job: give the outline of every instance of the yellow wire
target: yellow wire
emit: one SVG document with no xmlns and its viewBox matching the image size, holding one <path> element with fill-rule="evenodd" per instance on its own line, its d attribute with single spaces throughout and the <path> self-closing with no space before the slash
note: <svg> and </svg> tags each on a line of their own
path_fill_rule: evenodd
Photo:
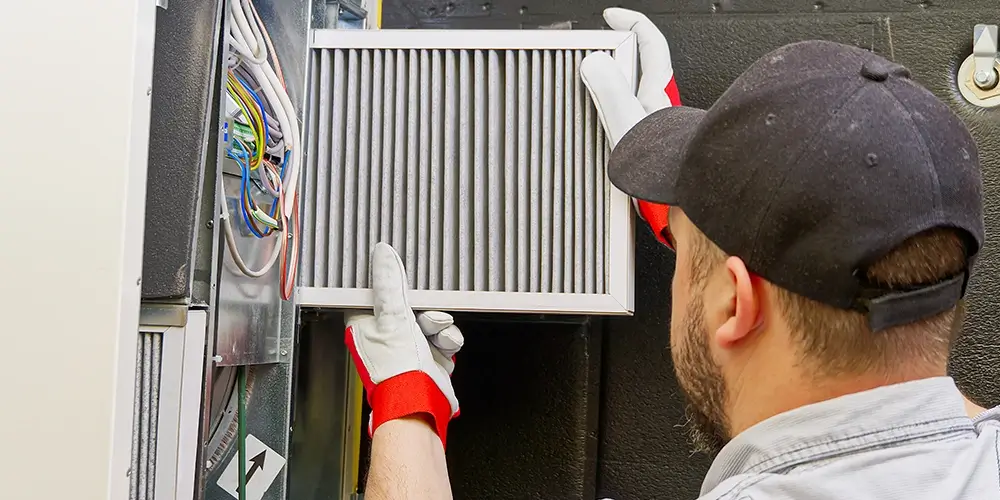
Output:
<svg viewBox="0 0 1000 500">
<path fill-rule="evenodd" d="M 251 170 L 255 170 L 259 165 L 263 158 L 264 144 L 263 120 L 258 108 L 253 99 L 239 83 L 234 81 L 233 88 L 238 97 L 237 102 L 247 117 L 251 127 L 254 132 L 255 144 L 255 148 L 254 155 L 249 162 Z"/>
<path fill-rule="evenodd" d="M 230 71 L 227 80 L 227 91 L 234 99 L 247 118 L 254 135 L 255 149 L 253 156 L 249 160 L 248 165 L 251 170 L 255 170 L 260 164 L 263 159 L 263 154 L 266 147 L 265 141 L 265 133 L 263 129 L 263 111 L 259 109 L 254 99 L 236 79 Z"/>
<path fill-rule="evenodd" d="M 258 141 L 258 119 L 255 107 L 249 106 L 246 101 L 244 93 L 241 93 L 237 82 L 227 82 L 227 90 L 234 99 L 236 103 L 246 117 L 247 117 L 248 125 L 253 132 L 255 147 Z"/>
<path fill-rule="evenodd" d="M 376 9 L 376 28 L 381 30 L 382 22 L 382 0 L 377 0 Z"/>
<path fill-rule="evenodd" d="M 350 397 L 353 404 L 348 406 L 354 411 L 349 415 L 355 432 L 352 441 L 348 443 L 350 456 L 351 477 L 347 479 L 352 482 L 352 491 L 357 493 L 360 470 L 360 446 L 361 434 L 367 432 L 362 421 L 362 408 L 364 395 L 363 386 L 356 370 L 350 370 L 354 379 L 354 390 Z"/>
</svg>

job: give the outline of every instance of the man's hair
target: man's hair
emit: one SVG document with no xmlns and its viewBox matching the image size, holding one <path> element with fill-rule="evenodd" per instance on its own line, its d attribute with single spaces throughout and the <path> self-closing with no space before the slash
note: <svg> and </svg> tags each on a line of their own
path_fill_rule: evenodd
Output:
<svg viewBox="0 0 1000 500">
<path fill-rule="evenodd" d="M 912 323 L 876 332 L 871 331 L 863 314 L 829 306 L 774 285 L 778 304 L 797 340 L 804 359 L 823 375 L 831 376 L 866 373 L 888 373 L 903 367 L 912 367 L 919 370 L 934 369 L 945 366 L 954 340 L 961 326 L 962 306 L 957 306 L 937 315 Z M 941 228 L 926 231 L 910 238 L 867 268 L 866 275 L 869 282 L 880 287 L 894 289 L 910 286 L 935 283 L 961 273 L 966 266 L 964 242 L 956 230 Z M 696 228 L 694 235 L 692 266 L 693 287 L 700 287 L 712 269 L 726 259 L 727 255 Z"/>
</svg>

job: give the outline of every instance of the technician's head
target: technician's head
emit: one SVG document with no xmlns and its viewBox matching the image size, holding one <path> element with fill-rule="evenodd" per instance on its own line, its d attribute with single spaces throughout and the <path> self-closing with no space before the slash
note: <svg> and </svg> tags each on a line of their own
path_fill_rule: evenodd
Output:
<svg viewBox="0 0 1000 500">
<path fill-rule="evenodd" d="M 940 100 L 910 80 L 907 69 L 861 49 L 828 42 L 813 41 L 789 45 L 766 55 L 739 78 L 709 111 L 672 107 L 652 114 L 633 128 L 614 149 L 608 172 L 614 185 L 635 198 L 670 205 L 669 238 L 677 254 L 672 293 L 671 347 L 677 376 L 687 398 L 695 443 L 703 450 L 715 451 L 734 435 L 775 414 L 806 404 L 882 385 L 944 374 L 972 261 L 983 241 L 981 181 L 975 144 L 965 126 Z"/>
</svg>

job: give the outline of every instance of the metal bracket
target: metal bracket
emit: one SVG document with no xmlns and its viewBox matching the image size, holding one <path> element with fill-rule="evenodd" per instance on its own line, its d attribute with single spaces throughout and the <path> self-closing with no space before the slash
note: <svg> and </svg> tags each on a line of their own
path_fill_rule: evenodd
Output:
<svg viewBox="0 0 1000 500">
<path fill-rule="evenodd" d="M 155 0 L 155 2 L 156 6 L 165 10 L 169 8 L 168 7 L 169 0 Z"/>
<path fill-rule="evenodd" d="M 977 24 L 974 29 L 973 44 L 973 53 L 966 58 L 961 64 L 956 75 L 956 83 L 959 91 L 966 101 L 973 105 L 984 108 L 995 108 L 1000 107 L 1000 59 L 998 59 L 1000 42 L 997 25 Z"/>
<path fill-rule="evenodd" d="M 326 27 L 336 29 L 364 29 L 366 20 L 368 16 L 368 12 L 364 6 L 363 1 L 355 0 L 326 0 Z"/>
<path fill-rule="evenodd" d="M 342 0 L 339 2 L 340 10 L 340 16 L 348 20 L 364 20 L 368 15 L 367 10 L 358 2 L 354 0 Z"/>
<path fill-rule="evenodd" d="M 973 46 L 973 59 L 974 63 L 973 76 L 973 82 L 980 89 L 986 91 L 991 90 L 997 86 L 1000 76 L 994 67 L 998 56 L 998 25 L 977 24 L 974 29 Z"/>
<path fill-rule="evenodd" d="M 140 315 L 139 324 L 146 326 L 175 327 L 184 327 L 187 322 L 189 306 L 185 304 L 172 304 L 142 303 L 140 307 Z"/>
</svg>

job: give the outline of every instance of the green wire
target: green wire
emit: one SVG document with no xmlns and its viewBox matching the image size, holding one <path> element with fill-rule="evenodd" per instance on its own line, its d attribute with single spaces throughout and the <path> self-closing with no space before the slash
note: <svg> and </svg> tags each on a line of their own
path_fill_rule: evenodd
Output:
<svg viewBox="0 0 1000 500">
<path fill-rule="evenodd" d="M 238 496 L 239 500 L 245 500 L 246 496 L 246 438 L 246 403 L 247 381 L 246 366 L 240 366 L 238 369 L 238 406 L 237 410 L 238 426 L 238 469 L 239 473 L 238 478 Z"/>
</svg>

